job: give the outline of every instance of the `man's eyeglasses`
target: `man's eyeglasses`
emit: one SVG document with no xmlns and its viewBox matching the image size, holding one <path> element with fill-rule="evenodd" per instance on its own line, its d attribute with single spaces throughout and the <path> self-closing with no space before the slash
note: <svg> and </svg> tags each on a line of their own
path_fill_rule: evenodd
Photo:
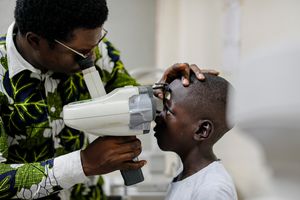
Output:
<svg viewBox="0 0 300 200">
<path fill-rule="evenodd" d="M 84 59 L 88 57 L 90 53 L 90 52 L 86 54 L 83 54 L 74 49 L 63 43 L 55 39 L 54 41 L 59 44 L 71 51 L 79 56 Z M 104 39 L 108 32 L 106 29 L 102 28 L 101 34 L 102 36 L 98 42 L 97 44 L 98 44 Z"/>
</svg>

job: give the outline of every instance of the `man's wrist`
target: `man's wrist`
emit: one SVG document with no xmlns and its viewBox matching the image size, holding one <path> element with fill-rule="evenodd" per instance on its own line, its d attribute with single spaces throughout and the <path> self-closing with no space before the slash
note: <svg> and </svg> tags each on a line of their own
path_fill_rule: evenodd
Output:
<svg viewBox="0 0 300 200">
<path fill-rule="evenodd" d="M 81 161 L 80 150 L 77 151 L 73 152 L 72 152 L 58 157 L 54 159 L 54 170 L 55 176 L 59 185 L 63 188 L 69 188 L 76 184 L 81 183 L 88 181 L 88 179 L 83 170 L 82 162 Z"/>
<path fill-rule="evenodd" d="M 80 156 L 82 168 L 84 173 L 86 176 L 90 176 L 91 174 L 89 168 L 88 166 L 87 168 L 86 162 L 86 158 L 84 152 L 84 150 L 81 150 L 80 152 Z"/>
</svg>

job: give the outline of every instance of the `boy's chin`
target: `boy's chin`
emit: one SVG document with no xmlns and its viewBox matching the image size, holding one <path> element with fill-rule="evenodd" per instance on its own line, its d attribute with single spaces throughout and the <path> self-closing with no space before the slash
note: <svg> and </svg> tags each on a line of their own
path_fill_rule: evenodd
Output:
<svg viewBox="0 0 300 200">
<path fill-rule="evenodd" d="M 161 143 L 162 139 L 162 138 L 161 134 L 162 136 L 161 132 L 157 131 L 154 132 L 154 136 L 157 140 L 157 143 Z"/>
<path fill-rule="evenodd" d="M 157 143 L 158 147 L 163 151 L 167 151 L 169 150 L 165 147 L 166 146 L 162 144 L 164 143 L 160 140 L 162 139 L 159 139 L 156 135 Z"/>
<path fill-rule="evenodd" d="M 161 136 L 162 132 L 162 131 L 161 127 L 160 127 L 156 125 L 153 129 L 154 135 L 157 139 L 158 138 Z"/>
</svg>

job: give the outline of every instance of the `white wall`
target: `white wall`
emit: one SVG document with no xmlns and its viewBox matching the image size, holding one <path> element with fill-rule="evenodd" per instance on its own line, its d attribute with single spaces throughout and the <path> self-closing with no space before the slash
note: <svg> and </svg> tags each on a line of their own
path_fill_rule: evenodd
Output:
<svg viewBox="0 0 300 200">
<path fill-rule="evenodd" d="M 221 35 L 222 29 L 221 23 L 222 5 L 223 5 L 222 1 L 216 0 L 211 1 L 207 0 L 166 0 L 162 1 L 158 1 L 158 29 L 157 60 L 157 66 L 164 68 L 176 62 L 183 62 L 196 63 L 202 66 L 213 68 L 218 68 L 221 64 L 221 55 L 222 39 Z"/>
<path fill-rule="evenodd" d="M 0 0 L 0 34 L 5 34 L 8 28 L 8 27 L 13 20 L 13 14 L 15 5 L 15 1 L 13 0 Z"/>
<path fill-rule="evenodd" d="M 222 69 L 223 59 L 222 60 L 223 48 L 223 39 L 224 35 L 223 18 L 227 9 L 225 3 L 229 0 L 165 0 L 163 1 L 158 1 L 158 23 L 157 61 L 157 65 L 162 68 L 171 64 L 177 61 L 191 62 L 199 64 L 201 66 Z M 299 24 L 300 16 L 300 0 L 240 0 L 241 8 L 241 58 L 246 57 L 259 48 L 266 45 L 271 45 L 278 42 L 286 40 L 300 40 L 300 28 Z"/>
<path fill-rule="evenodd" d="M 109 32 L 108 37 L 115 45 L 121 52 L 121 57 L 126 67 L 130 69 L 144 67 L 152 68 L 155 67 L 155 34 L 156 4 L 156 0 L 107 0 L 108 5 L 109 9 L 109 16 L 105 26 Z"/>
<path fill-rule="evenodd" d="M 300 41 L 300 28 L 299 24 L 300 18 L 300 0 L 242 0 L 241 6 L 242 12 L 242 27 L 241 31 L 242 35 L 242 56 L 244 57 L 250 54 L 254 51 L 264 46 L 272 45 L 279 42 L 286 41 Z"/>
<path fill-rule="evenodd" d="M 157 6 L 157 24 L 156 57 L 156 65 L 160 68 L 165 68 L 169 66 L 178 60 L 179 56 L 179 33 L 180 35 L 179 26 L 180 12 L 179 6 L 180 0 L 165 0 L 163 1 L 158 1 Z"/>
</svg>

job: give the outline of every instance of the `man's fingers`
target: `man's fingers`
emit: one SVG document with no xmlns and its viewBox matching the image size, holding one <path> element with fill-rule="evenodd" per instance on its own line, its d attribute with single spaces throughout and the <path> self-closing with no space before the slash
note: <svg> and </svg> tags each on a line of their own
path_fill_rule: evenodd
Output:
<svg viewBox="0 0 300 200">
<path fill-rule="evenodd" d="M 204 73 L 206 73 L 217 76 L 219 75 L 219 72 L 215 70 L 209 69 L 202 69 L 202 70 L 195 64 L 191 64 L 190 67 L 191 69 L 195 74 L 199 80 L 204 80 L 205 78 Z"/>
<path fill-rule="evenodd" d="M 122 155 L 122 157 L 126 157 L 124 159 L 130 160 L 135 157 L 136 157 L 141 153 L 142 149 L 140 141 L 139 141 L 137 142 L 136 142 L 120 146 L 116 151 L 117 154 Z"/>
<path fill-rule="evenodd" d="M 135 151 L 131 151 L 126 153 L 121 154 L 118 156 L 118 160 L 126 162 L 126 161 L 130 161 L 139 156 L 142 150 L 140 149 L 136 149 Z"/>
<path fill-rule="evenodd" d="M 188 86 L 189 85 L 190 69 L 189 64 L 187 63 L 185 63 L 181 65 L 182 75 L 182 83 L 184 86 Z"/>
<path fill-rule="evenodd" d="M 191 64 L 190 67 L 191 69 L 199 80 L 204 80 L 205 78 L 205 76 L 203 74 L 203 70 L 199 70 L 201 69 L 195 64 Z"/>
<path fill-rule="evenodd" d="M 147 164 L 147 161 L 146 160 L 142 160 L 140 161 L 130 161 L 125 163 L 122 168 L 124 170 L 134 170 L 142 168 L 143 166 Z"/>
<path fill-rule="evenodd" d="M 201 72 L 204 73 L 209 73 L 209 74 L 218 76 L 219 74 L 219 72 L 215 70 L 209 69 L 202 69 Z"/>
<path fill-rule="evenodd" d="M 113 140 L 115 140 L 117 144 L 121 144 L 136 141 L 134 140 L 139 140 L 135 137 L 137 136 L 104 136 L 106 137 L 102 137 L 102 139 Z"/>
<path fill-rule="evenodd" d="M 190 71 L 189 66 L 187 63 L 178 63 L 174 64 L 168 68 L 167 68 L 162 77 L 159 81 L 158 83 L 171 83 L 173 80 L 182 76 L 182 79 L 183 85 L 187 86 L 189 83 L 189 75 Z M 155 89 L 154 94 L 157 97 L 161 99 L 163 99 L 163 90 L 161 89 Z"/>
<path fill-rule="evenodd" d="M 166 78 L 165 82 L 167 83 L 171 83 L 174 79 L 181 77 L 181 76 L 188 77 L 189 71 L 189 65 L 186 63 L 177 63 L 175 64 L 168 68 L 168 69 L 165 73 Z"/>
<path fill-rule="evenodd" d="M 160 83 L 169 83 L 173 81 L 175 79 L 181 77 L 179 76 L 183 77 L 182 80 L 184 83 L 185 84 L 189 85 L 189 75 L 190 71 L 189 66 L 187 63 L 177 63 L 173 65 L 166 70 L 163 75 L 159 82 Z"/>
<path fill-rule="evenodd" d="M 181 77 L 182 83 L 184 86 L 188 86 L 190 81 L 190 73 L 194 73 L 199 80 L 204 80 L 205 78 L 204 73 L 206 73 L 214 75 L 219 75 L 219 72 L 215 70 L 205 69 L 206 70 L 201 70 L 196 64 L 192 64 L 190 65 L 187 63 L 177 63 L 171 66 L 172 67 L 167 68 L 159 82 L 160 83 L 170 83 L 174 80 Z M 163 91 L 160 89 L 156 89 L 156 91 L 154 91 L 154 95 L 161 99 L 163 98 Z"/>
</svg>

